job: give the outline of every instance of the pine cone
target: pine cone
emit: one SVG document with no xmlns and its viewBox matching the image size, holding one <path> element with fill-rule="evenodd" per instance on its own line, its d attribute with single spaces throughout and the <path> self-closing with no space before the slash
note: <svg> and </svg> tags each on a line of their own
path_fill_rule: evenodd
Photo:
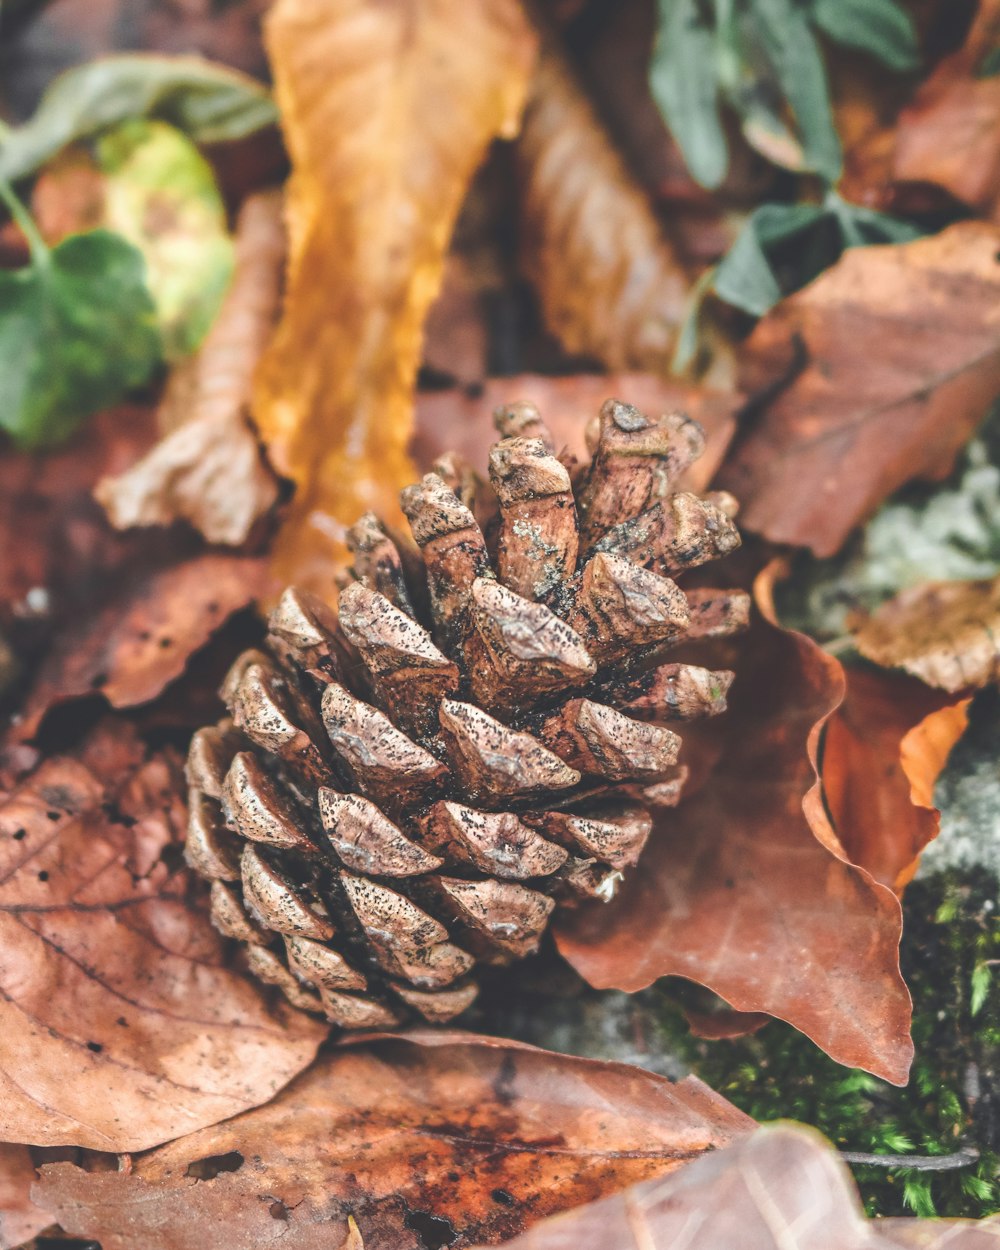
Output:
<svg viewBox="0 0 1000 1250">
<path fill-rule="evenodd" d="M 222 689 L 231 718 L 194 734 L 187 766 L 191 795 L 187 862 L 211 881 L 211 913 L 220 931 L 245 943 L 251 969 L 297 1004 L 347 1028 L 391 1027 L 414 1015 L 442 1022 L 465 1010 L 477 994 L 475 963 L 507 963 L 535 951 L 555 905 L 610 899 L 625 870 L 635 865 L 651 830 L 650 808 L 677 803 L 683 778 L 677 734 L 660 724 L 721 712 L 732 675 L 663 659 L 681 641 L 731 634 L 745 625 L 750 604 L 741 591 L 682 591 L 669 578 L 737 547 L 731 497 L 674 493 L 672 486 L 704 448 L 702 427 L 680 414 L 652 421 L 628 405 L 608 400 L 590 439 L 594 460 L 585 467 L 555 456 L 551 437 L 532 404 L 516 404 L 495 414 L 501 440 L 491 449 L 488 484 L 450 455 L 401 497 L 416 548 L 367 515 L 350 532 L 354 579 L 342 590 L 337 613 L 307 594 L 289 588 L 269 620 L 268 652 L 248 651 L 235 662 Z"/>
</svg>

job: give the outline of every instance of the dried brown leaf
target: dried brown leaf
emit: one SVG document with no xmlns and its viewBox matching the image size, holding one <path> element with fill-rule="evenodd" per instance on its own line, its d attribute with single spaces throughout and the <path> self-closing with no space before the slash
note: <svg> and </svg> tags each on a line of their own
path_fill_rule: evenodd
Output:
<svg viewBox="0 0 1000 1250">
<path fill-rule="evenodd" d="M 1000 198 L 1000 76 L 982 72 L 982 63 L 1000 43 L 1000 4 L 995 0 L 982 0 L 963 47 L 943 60 L 921 85 L 909 106 L 901 113 L 895 135 L 893 171 L 897 179 L 936 184 L 984 215 L 995 214 Z"/>
<path fill-rule="evenodd" d="M 35 1167 L 27 1147 L 23 1145 L 0 1144 L 0 1250 L 10 1250 L 29 1240 L 36 1234 L 53 1223 L 52 1216 L 32 1203 L 29 1190 L 36 1179 Z"/>
<path fill-rule="evenodd" d="M 0 1069 L 0 1138 L 45 1145 L 69 1143 L 105 1151 L 139 1150 L 239 1113 L 266 1100 L 311 1061 L 325 1030 L 314 1020 L 268 1000 L 254 982 L 226 966 L 224 946 L 192 896 L 186 872 L 177 869 L 184 818 L 179 764 L 169 755 L 146 757 L 143 747 L 117 724 L 91 738 L 77 756 L 47 759 L 0 807 L 0 1033 L 4 1040 Z"/>
<path fill-rule="evenodd" d="M 922 683 L 902 675 L 854 667 L 847 672 L 847 696 L 827 723 L 822 754 L 822 772 L 825 801 L 835 832 L 848 858 L 868 871 L 877 881 L 898 891 L 910 880 L 918 865 L 920 852 L 937 835 L 941 817 L 933 802 L 934 784 L 966 723 L 965 703 L 955 704 Z"/>
<path fill-rule="evenodd" d="M 219 554 L 206 554 L 165 569 L 154 571 L 129 584 L 88 621 L 64 635 L 42 665 L 16 728 L 21 741 L 31 740 L 46 712 L 55 704 L 79 697 L 100 694 L 116 709 L 148 703 L 181 674 L 190 658 L 232 614 L 252 603 L 265 586 L 265 564 L 259 559 Z"/>
<path fill-rule="evenodd" d="M 540 1223 L 523 1236 L 509 1243 L 511 1250 L 709 1250 L 879 1250 L 906 1245 L 934 1250 L 995 1250 L 1000 1243 L 1000 1225 L 995 1221 L 974 1222 L 906 1219 L 871 1222 L 866 1220 L 848 1169 L 820 1134 L 800 1126 L 779 1125 L 760 1128 L 748 1138 L 692 1163 L 680 1173 L 638 1184 L 622 1193 Z"/>
<path fill-rule="evenodd" d="M 123 565 L 129 557 L 150 547 L 145 537 L 116 535 L 90 493 L 99 476 L 121 472 L 152 445 L 156 435 L 151 411 L 135 407 L 120 407 L 97 414 L 63 447 L 44 453 L 16 453 L 8 449 L 0 459 L 0 619 L 4 624 L 41 614 L 58 616 L 92 609 L 95 593 L 103 590 L 103 573 Z M 48 607 L 34 609 L 31 602 L 42 592 Z"/>
<path fill-rule="evenodd" d="M 630 174 L 560 53 L 549 45 L 540 59 L 517 148 L 522 191 L 524 243 L 523 268 L 537 288 L 547 324 L 569 352 L 596 358 L 612 369 L 640 368 L 665 373 L 673 355 L 678 328 L 684 316 L 689 285 L 687 275 L 662 230 L 645 195 Z"/>
<path fill-rule="evenodd" d="M 208 541 L 237 546 L 245 541 L 255 520 L 268 511 L 277 500 L 277 482 L 261 458 L 256 438 L 247 421 L 254 373 L 277 318 L 285 244 L 279 192 L 265 192 L 250 196 L 241 209 L 236 229 L 234 278 L 214 324 L 198 353 L 178 366 L 172 374 L 159 412 L 163 440 L 122 475 L 102 478 L 94 492 L 117 528 L 168 524 L 179 519 L 188 520 Z"/>
<path fill-rule="evenodd" d="M 855 631 L 855 642 L 862 655 L 882 666 L 903 668 L 930 685 L 951 692 L 980 688 L 997 681 L 1000 671 L 1000 578 L 984 581 L 925 583 L 902 591 L 886 603 Z"/>
<path fill-rule="evenodd" d="M 866 518 L 892 491 L 913 478 L 943 479 L 1000 388 L 1000 320 L 995 312 L 1000 298 L 1000 230 L 981 222 L 966 222 L 909 244 L 850 249 L 831 269 L 764 318 L 749 341 L 744 388 L 752 393 L 789 370 L 797 337 L 806 351 L 806 366 L 739 440 L 719 482 L 742 501 L 741 525 L 777 542 L 807 546 L 822 557 L 837 551 L 852 528 Z M 859 351 L 859 344 L 877 344 L 876 351 Z"/>
<path fill-rule="evenodd" d="M 822 726 L 845 694 L 841 665 L 806 637 L 758 620 L 741 648 L 723 729 L 723 749 L 709 783 L 676 810 L 662 813 L 643 857 L 643 871 L 628 878 L 618 897 L 607 907 L 586 909 L 562 921 L 556 937 L 562 953 L 592 985 L 635 991 L 664 975 L 679 975 L 708 986 L 740 1012 L 767 1012 L 791 1023 L 843 1064 L 867 1069 L 895 1083 L 904 1083 L 913 1051 L 909 1036 L 910 1000 L 898 968 L 901 910 L 893 893 L 846 860 L 822 807 L 815 757 Z"/>
<path fill-rule="evenodd" d="M 91 1175 L 65 1164 L 45 1168 L 36 1196 L 67 1230 L 99 1239 L 105 1250 L 203 1250 L 210 1229 L 220 1250 L 249 1250 L 279 1238 L 286 1250 L 325 1250 L 345 1234 L 347 1218 L 353 1214 L 367 1250 L 423 1250 L 429 1244 L 455 1247 L 504 1240 L 547 1215 L 617 1190 L 637 1179 L 659 1176 L 748 1132 L 753 1122 L 693 1077 L 676 1084 L 627 1065 L 583 1060 L 489 1038 L 426 1033 L 365 1044 L 325 1055 L 268 1106 L 182 1139 L 135 1160 L 131 1175 Z M 209 1184 L 197 1183 L 197 1162 L 221 1157 L 240 1161 Z"/>
<path fill-rule="evenodd" d="M 455 450 L 472 465 L 484 464 L 497 434 L 491 416 L 495 408 L 524 399 L 537 405 L 560 451 L 564 449 L 580 459 L 589 458 L 584 435 L 588 423 L 610 394 L 648 414 L 682 411 L 704 426 L 707 448 L 681 479 L 681 489 L 704 493 L 719 466 L 736 429 L 736 414 L 744 399 L 738 393 L 664 380 L 648 373 L 615 373 L 611 374 L 577 374 L 560 377 L 526 374 L 487 380 L 481 393 L 473 398 L 456 389 L 419 394 L 417 402 L 417 422 L 411 450 L 420 467 L 428 466 L 445 451 Z"/>
<path fill-rule="evenodd" d="M 284 131 L 294 168 L 288 191 L 290 258 L 285 312 L 258 375 L 253 412 L 275 467 L 295 481 L 298 493 L 278 544 L 277 561 L 282 577 L 330 595 L 332 562 L 343 555 L 343 529 L 369 508 L 391 519 L 398 517 L 397 491 L 414 477 L 407 453 L 423 320 L 441 280 L 445 249 L 466 187 L 490 140 L 517 128 L 536 40 L 517 0 L 481 0 L 457 6 L 444 0 L 278 0 L 268 19 L 268 39 Z"/>
</svg>

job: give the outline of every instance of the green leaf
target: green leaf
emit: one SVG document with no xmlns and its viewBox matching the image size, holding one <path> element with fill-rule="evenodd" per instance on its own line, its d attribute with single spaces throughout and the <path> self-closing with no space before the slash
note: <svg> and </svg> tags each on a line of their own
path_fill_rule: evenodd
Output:
<svg viewBox="0 0 1000 1250">
<path fill-rule="evenodd" d="M 887 214 L 845 201 L 833 192 L 826 197 L 826 205 L 836 217 L 842 234 L 844 247 L 864 246 L 878 244 L 893 244 L 910 242 L 921 236 L 922 232 L 911 224 Z"/>
<path fill-rule="evenodd" d="M 10 130 L 0 143 L 0 179 L 11 183 L 30 175 L 68 143 L 94 136 L 123 121 L 146 116 L 165 120 L 187 133 L 195 142 L 205 144 L 240 138 L 277 120 L 277 110 L 268 90 L 252 78 L 195 56 L 172 57 L 136 54 L 108 56 L 65 72 L 48 88 L 31 120 Z"/>
<path fill-rule="evenodd" d="M 729 161 L 728 147 L 719 114 L 715 37 L 713 31 L 701 21 L 695 0 L 659 0 L 660 21 L 650 71 L 650 85 L 653 97 L 682 153 L 692 177 L 703 186 L 710 189 L 717 187 L 725 177 Z"/>
<path fill-rule="evenodd" d="M 715 270 L 714 289 L 720 299 L 755 316 L 762 316 L 779 302 L 785 292 L 775 272 L 774 252 L 776 245 L 799 238 L 822 222 L 829 214 L 821 205 L 762 205 L 751 215 L 728 253 Z"/>
<path fill-rule="evenodd" d="M 145 266 L 141 253 L 121 238 L 103 229 L 69 237 L 50 251 L 34 236 L 32 262 L 26 269 L 0 273 L 0 423 L 22 447 L 36 447 L 63 439 L 86 415 L 119 399 L 125 390 L 146 381 L 160 359 L 160 345 L 152 302 L 144 283 Z"/>
<path fill-rule="evenodd" d="M 804 166 L 832 184 L 839 179 L 842 168 L 842 153 L 832 117 L 823 58 L 808 19 L 807 11 L 791 0 L 755 0 L 749 14 L 750 26 L 774 70 L 777 81 L 795 117 L 802 144 Z"/>
<path fill-rule="evenodd" d="M 106 176 L 104 224 L 140 249 L 146 261 L 146 283 L 155 303 L 164 357 L 171 361 L 195 351 L 209 329 L 217 313 L 232 274 L 234 246 L 227 230 L 225 208 L 210 165 L 186 136 L 167 123 L 140 119 L 127 122 L 105 133 L 97 144 L 97 159 Z"/>
<path fill-rule="evenodd" d="M 915 28 L 909 14 L 893 0 L 814 0 L 812 18 L 816 25 L 838 43 L 870 53 L 891 69 L 902 72 L 917 68 L 920 63 L 919 45 Z"/>
</svg>

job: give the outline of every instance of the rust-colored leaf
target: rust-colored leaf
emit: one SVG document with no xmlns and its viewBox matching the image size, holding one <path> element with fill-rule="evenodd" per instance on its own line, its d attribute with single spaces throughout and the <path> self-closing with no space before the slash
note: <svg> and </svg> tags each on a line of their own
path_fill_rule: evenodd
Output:
<svg viewBox="0 0 1000 1250">
<path fill-rule="evenodd" d="M 29 1190 L 36 1179 L 35 1168 L 27 1146 L 0 1143 L 0 1250 L 10 1250 L 28 1241 L 36 1234 L 53 1223 L 52 1216 L 33 1204 Z"/>
<path fill-rule="evenodd" d="M 937 184 L 947 190 L 959 200 L 987 216 L 995 212 L 1000 196 L 1000 75 L 981 72 L 983 63 L 1000 42 L 1000 4 L 995 0 L 982 0 L 964 46 L 941 62 L 922 84 L 908 107 L 900 115 L 896 136 L 893 173 L 900 180 Z"/>
<path fill-rule="evenodd" d="M 262 462 L 255 435 L 247 422 L 253 376 L 277 316 L 285 247 L 280 194 L 266 191 L 249 197 L 241 209 L 236 229 L 234 278 L 214 324 L 197 354 L 178 365 L 172 373 L 158 416 L 163 440 L 121 475 L 102 478 L 94 492 L 117 528 L 168 524 L 179 519 L 188 520 L 208 541 L 238 546 L 245 541 L 255 520 L 272 508 L 278 495 L 275 477 Z"/>
<path fill-rule="evenodd" d="M 618 898 L 606 908 L 590 908 L 562 921 L 556 938 L 564 955 L 592 985 L 636 991 L 663 975 L 680 975 L 708 986 L 740 1012 L 767 1012 L 790 1022 L 843 1064 L 865 1068 L 895 1083 L 904 1083 L 913 1051 L 909 1036 L 910 1001 L 897 964 L 901 913 L 895 895 L 845 859 L 823 813 L 814 758 L 822 725 L 844 697 L 842 666 L 808 639 L 758 619 L 741 649 L 724 726 L 725 742 L 711 779 L 693 798 L 661 816 L 644 855 L 643 871 L 628 878 Z"/>
<path fill-rule="evenodd" d="M 187 873 L 177 869 L 184 816 L 180 768 L 172 756 L 151 756 L 117 724 L 95 734 L 77 756 L 47 759 L 0 807 L 0 1075 L 0 1138 L 40 1144 L 74 1144 L 107 1151 L 144 1149 L 266 1101 L 310 1061 L 324 1033 L 319 1023 L 284 1006 L 273 1007 L 255 984 L 227 966 L 223 944 L 191 897 Z"/>
<path fill-rule="evenodd" d="M 925 583 L 902 591 L 878 609 L 855 633 L 856 646 L 865 657 L 884 667 L 902 667 L 930 685 L 952 692 L 980 688 L 998 680 L 1000 671 L 1000 578 L 987 581 Z"/>
<path fill-rule="evenodd" d="M 259 372 L 253 412 L 274 464 L 297 484 L 297 495 L 278 545 L 277 561 L 282 577 L 330 595 L 332 561 L 343 556 L 343 528 L 370 508 L 392 520 L 399 515 L 397 493 L 414 475 L 406 452 L 423 321 L 441 279 L 445 249 L 466 187 L 490 140 L 516 129 L 535 49 L 535 37 L 517 0 L 477 0 L 457 6 L 445 0 L 279 0 L 268 20 L 268 39 L 285 137 L 295 167 L 288 190 L 290 255 L 286 310 Z"/>
<path fill-rule="evenodd" d="M 909 244 L 851 249 L 829 270 L 762 320 L 749 343 L 744 389 L 751 393 L 787 370 L 795 357 L 793 342 L 798 337 L 807 356 L 804 369 L 744 434 L 723 471 L 720 484 L 742 500 L 741 525 L 777 542 L 807 546 L 823 557 L 837 551 L 852 528 L 867 517 L 892 491 L 915 477 L 943 479 L 1000 388 L 1000 320 L 995 313 L 1000 296 L 1000 228 L 969 221 Z M 859 351 L 859 344 L 877 344 L 876 351 Z"/>
<path fill-rule="evenodd" d="M 517 148 L 520 175 L 523 185 L 524 269 L 537 289 L 547 324 L 569 352 L 598 359 L 611 369 L 638 368 L 666 372 L 674 351 L 678 329 L 684 317 L 689 286 L 687 275 L 661 228 L 643 191 L 631 176 L 561 54 L 548 46 L 540 59 Z"/>
<path fill-rule="evenodd" d="M 116 709 L 142 704 L 154 698 L 183 671 L 189 659 L 233 613 L 253 602 L 266 582 L 264 563 L 259 559 L 217 554 L 206 554 L 166 569 L 152 572 L 129 585 L 97 614 L 74 631 L 67 631 L 42 666 L 16 730 L 21 741 L 32 739 L 44 715 L 53 705 L 77 697 L 100 694 Z"/>
<path fill-rule="evenodd" d="M 149 544 L 142 537 L 116 535 L 90 493 L 100 475 L 119 473 L 148 449 L 156 438 L 151 411 L 135 407 L 121 407 L 96 415 L 64 446 L 45 453 L 15 453 L 8 449 L 0 459 L 0 619 L 6 625 L 12 621 L 77 613 L 92 607 L 96 592 L 103 590 L 103 575 Z"/>
<path fill-rule="evenodd" d="M 852 862 L 865 868 L 877 881 L 898 891 L 915 873 L 921 851 L 938 834 L 939 814 L 933 803 L 933 786 L 966 722 L 965 704 L 952 704 L 941 693 L 903 675 L 855 667 L 847 672 L 847 696 L 827 724 L 822 753 L 822 778 L 827 809 L 844 852 Z"/>
<path fill-rule="evenodd" d="M 664 380 L 648 373 L 615 373 L 611 374 L 579 374 L 557 377 L 529 374 L 490 379 L 477 397 L 471 398 L 458 389 L 423 393 L 418 396 L 416 429 L 411 448 L 418 465 L 429 466 L 440 454 L 453 449 L 475 466 L 485 463 L 497 433 L 491 417 L 495 408 L 524 399 L 536 404 L 559 447 L 582 459 L 590 458 L 585 443 L 585 428 L 610 394 L 648 414 L 681 410 L 704 426 L 707 437 L 706 450 L 682 477 L 683 489 L 704 493 L 719 466 L 736 429 L 736 414 L 744 399 L 738 393 Z"/>
<path fill-rule="evenodd" d="M 222 1250 L 249 1250 L 277 1239 L 288 1250 L 325 1250 L 340 1243 L 352 1214 L 367 1250 L 424 1250 L 429 1245 L 454 1247 L 504 1240 L 552 1213 L 618 1190 L 635 1180 L 662 1175 L 747 1133 L 753 1122 L 693 1077 L 676 1084 L 627 1065 L 584 1060 L 488 1038 L 426 1033 L 339 1050 L 325 1055 L 269 1105 L 136 1158 L 131 1174 L 89 1174 L 64 1164 L 46 1167 L 35 1196 L 70 1232 L 98 1238 L 105 1250 L 202 1250 L 209 1239 Z M 210 1167 L 221 1158 L 226 1170 Z"/>
<path fill-rule="evenodd" d="M 851 1174 L 820 1134 L 800 1126 L 766 1126 L 725 1149 L 696 1161 L 680 1173 L 642 1183 L 614 1196 L 545 1221 L 510 1243 L 510 1250 L 712 1250 L 889 1250 L 895 1246 L 925 1247 L 930 1250 L 994 1250 L 1000 1242 L 1000 1225 L 995 1221 L 974 1222 L 904 1219 L 870 1222 L 865 1218 Z"/>
</svg>

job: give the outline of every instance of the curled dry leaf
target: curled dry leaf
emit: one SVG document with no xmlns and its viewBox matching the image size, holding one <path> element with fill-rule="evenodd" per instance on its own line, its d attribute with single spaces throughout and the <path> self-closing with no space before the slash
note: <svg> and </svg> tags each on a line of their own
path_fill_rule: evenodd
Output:
<svg viewBox="0 0 1000 1250">
<path fill-rule="evenodd" d="M 255 985 L 226 966 L 223 943 L 191 896 L 186 872 L 177 870 L 184 819 L 179 765 L 171 755 L 149 757 L 119 724 L 95 733 L 77 757 L 51 757 L 5 800 L 0 810 L 0 1034 L 4 1039 L 0 1068 L 0 1138 L 40 1144 L 73 1144 L 111 1152 L 143 1149 L 243 1111 L 267 1099 L 310 1062 L 325 1032 L 314 1020 L 269 1002 Z"/>
<path fill-rule="evenodd" d="M 650 415 L 680 410 L 701 424 L 706 434 L 706 449 L 680 479 L 681 488 L 698 494 L 706 491 L 724 456 L 736 428 L 736 414 L 744 399 L 737 393 L 661 379 L 650 373 L 618 373 L 610 374 L 577 374 L 561 377 L 527 374 L 491 379 L 474 398 L 457 389 L 418 394 L 416 431 L 410 449 L 420 467 L 428 466 L 445 451 L 456 451 L 473 466 L 484 463 L 497 434 L 490 415 L 498 407 L 523 399 L 532 401 L 543 415 L 558 447 L 583 460 L 589 456 L 584 439 L 588 421 L 610 394 Z"/>
<path fill-rule="evenodd" d="M 36 1178 L 35 1168 L 27 1146 L 0 1143 L 0 1250 L 8 1250 L 21 1245 L 53 1222 L 51 1215 L 34 1205 L 30 1196 L 30 1189 Z"/>
<path fill-rule="evenodd" d="M 535 37 L 517 0 L 481 0 L 457 6 L 445 0 L 279 0 L 268 20 L 268 39 L 286 141 L 295 166 L 288 190 L 290 255 L 285 312 L 258 374 L 254 415 L 275 467 L 296 482 L 297 494 L 276 551 L 281 576 L 329 596 L 332 562 L 344 556 L 343 529 L 369 508 L 390 519 L 399 516 L 397 493 L 414 475 L 406 453 L 423 321 L 441 279 L 445 250 L 466 187 L 490 140 L 515 131 L 535 50 Z"/>
<path fill-rule="evenodd" d="M 265 584 L 265 569 L 262 560 L 231 555 L 205 554 L 169 568 L 152 572 L 126 586 L 123 593 L 75 631 L 64 634 L 43 664 L 26 703 L 16 734 L 23 742 L 33 738 L 46 712 L 55 704 L 77 697 L 100 694 L 116 709 L 149 702 L 182 673 L 189 659 L 233 613 L 253 602 Z"/>
<path fill-rule="evenodd" d="M 1000 4 L 995 0 L 982 0 L 964 46 L 940 62 L 931 75 L 919 87 L 911 103 L 900 116 L 895 135 L 894 174 L 899 180 L 932 183 L 947 189 L 957 199 L 986 215 L 995 213 L 1000 195 L 1000 75 L 983 72 L 982 65 L 1000 42 Z"/>
<path fill-rule="evenodd" d="M 909 1037 L 910 1001 L 898 967 L 901 912 L 894 894 L 847 861 L 823 814 L 815 757 L 821 727 L 844 695 L 842 666 L 806 637 L 757 620 L 741 648 L 724 725 L 724 746 L 709 783 L 675 811 L 663 812 L 645 853 L 643 872 L 630 876 L 618 897 L 607 908 L 592 908 L 561 921 L 556 937 L 562 953 L 592 985 L 634 991 L 665 975 L 680 975 L 708 986 L 740 1012 L 767 1012 L 792 1023 L 841 1063 L 867 1069 L 894 1083 L 904 1083 L 913 1051 Z"/>
<path fill-rule="evenodd" d="M 994 1222 L 948 1221 L 905 1219 L 871 1222 L 865 1218 L 850 1172 L 821 1135 L 800 1126 L 778 1125 L 760 1128 L 749 1137 L 692 1163 L 680 1173 L 638 1184 L 620 1194 L 542 1222 L 509 1244 L 511 1250 L 735 1250 L 889 1250 L 894 1246 L 923 1246 L 930 1250 L 994 1250 L 1000 1242 L 1000 1227 Z"/>
<path fill-rule="evenodd" d="M 255 520 L 269 510 L 277 499 L 277 482 L 262 460 L 256 438 L 247 421 L 253 376 L 278 314 L 285 246 L 279 192 L 260 192 L 246 199 L 237 222 L 234 278 L 213 326 L 198 353 L 174 368 L 158 418 L 166 436 L 145 456 L 119 476 L 102 478 L 94 492 L 116 527 L 167 525 L 178 519 L 188 520 L 209 541 L 237 546 L 245 541 Z"/>
<path fill-rule="evenodd" d="M 685 271 L 663 233 L 643 191 L 636 184 L 560 54 L 550 46 L 541 55 L 516 152 L 523 189 L 524 269 L 536 286 L 547 323 L 569 352 L 596 358 L 612 369 L 642 368 L 665 373 L 673 354 L 679 325 L 684 317 L 689 284 Z"/>
<path fill-rule="evenodd" d="M 584 1060 L 506 1042 L 460 1034 L 417 1035 L 329 1052 L 267 1106 L 187 1137 L 135 1160 L 131 1174 L 89 1174 L 64 1163 L 45 1168 L 35 1196 L 68 1231 L 98 1239 L 104 1250 L 201 1250 L 209 1242 L 223 1250 L 250 1250 L 278 1239 L 285 1250 L 320 1250 L 339 1244 L 353 1213 L 366 1250 L 424 1250 L 429 1245 L 459 1248 L 480 1241 L 499 1242 L 552 1213 L 615 1191 L 636 1180 L 662 1175 L 747 1133 L 753 1122 L 693 1077 L 676 1084 L 628 1065 Z"/>
<path fill-rule="evenodd" d="M 913 877 L 923 848 L 937 835 L 941 817 L 933 802 L 934 784 L 966 723 L 965 703 L 955 704 L 922 683 L 905 676 L 862 668 L 848 669 L 846 698 L 827 723 L 822 754 L 822 779 L 827 810 L 846 857 L 867 870 L 877 881 L 898 891 Z"/>
<path fill-rule="evenodd" d="M 1000 679 L 1000 577 L 992 580 L 925 583 L 902 591 L 882 606 L 855 632 L 855 642 L 862 655 L 885 667 L 902 667 L 928 684 L 950 692 L 980 688 Z"/>
<path fill-rule="evenodd" d="M 741 525 L 777 542 L 808 546 L 820 557 L 836 553 L 850 531 L 901 485 L 916 477 L 943 479 L 1000 388 L 1000 320 L 995 313 L 1000 295 L 1000 230 L 981 222 L 967 222 L 909 244 L 849 249 L 838 263 L 763 319 L 749 342 L 744 387 L 751 394 L 789 371 L 798 338 L 806 354 L 805 367 L 737 442 L 719 482 L 742 501 Z M 877 343 L 878 352 L 859 352 L 858 343 Z"/>
</svg>

